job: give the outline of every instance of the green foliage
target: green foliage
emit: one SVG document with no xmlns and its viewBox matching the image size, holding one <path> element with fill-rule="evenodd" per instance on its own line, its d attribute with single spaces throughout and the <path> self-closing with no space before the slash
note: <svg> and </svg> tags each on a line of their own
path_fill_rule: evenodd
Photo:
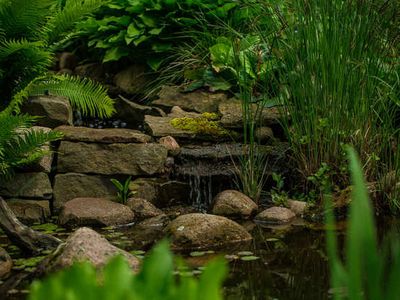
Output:
<svg viewBox="0 0 400 300">
<path fill-rule="evenodd" d="M 276 185 L 276 186 L 272 188 L 271 193 L 271 200 L 274 204 L 278 206 L 282 206 L 286 207 L 287 205 L 288 196 L 286 192 L 284 191 L 283 190 L 284 184 L 284 180 L 285 178 L 281 175 L 274 172 L 272 174 L 272 178 Z"/>
<path fill-rule="evenodd" d="M 389 33 L 393 31 L 387 18 L 400 13 L 400 8 L 383 1 L 329 1 L 319 0 L 313 1 L 295 0 L 290 8 L 293 12 L 290 20 L 283 20 L 287 27 L 283 33 L 283 39 L 279 40 L 274 51 L 278 60 L 283 67 L 279 72 L 283 116 L 287 116 L 283 122 L 292 150 L 293 156 L 304 179 L 303 190 L 313 183 L 307 179 L 318 173 L 322 163 L 326 163 L 330 169 L 329 183 L 343 189 L 348 185 L 349 177 L 342 169 L 345 158 L 343 145 L 348 144 L 353 145 L 365 163 L 363 167 L 368 181 L 376 181 L 384 174 L 399 169 L 400 163 L 399 148 L 392 145 L 398 144 L 399 132 L 396 126 L 396 113 L 399 109 L 395 83 L 398 77 L 398 52 L 394 54 Z"/>
<path fill-rule="evenodd" d="M 16 168 L 31 164 L 37 161 L 50 151 L 42 147 L 48 143 L 48 142 L 57 140 L 61 138 L 61 134 L 53 131 L 45 132 L 42 130 L 32 130 L 32 126 L 37 119 L 34 117 L 26 115 L 13 115 L 3 111 L 0 115 L 0 178 L 4 177 L 8 178 Z"/>
<path fill-rule="evenodd" d="M 71 269 L 65 270 L 53 275 L 42 281 L 37 281 L 33 283 L 28 300 L 41 300 L 45 299 L 60 300 L 79 300 L 83 299 L 90 300 L 188 300 L 222 300 L 221 285 L 226 273 L 226 264 L 222 259 L 215 260 L 207 265 L 198 279 L 190 277 L 182 277 L 178 280 L 173 276 L 174 268 L 173 257 L 166 242 L 160 242 L 144 260 L 140 271 L 136 276 L 122 257 L 113 258 L 100 273 L 96 272 L 95 268 L 88 263 L 75 264 Z"/>
<path fill-rule="evenodd" d="M 210 23 L 220 18 L 225 19 L 239 5 L 237 1 L 227 0 L 221 0 L 215 1 L 211 0 L 201 1 L 175 0 L 156 0 L 152 1 L 142 0 L 114 0 L 104 6 L 96 15 L 79 24 L 77 34 L 79 39 L 87 39 L 87 46 L 100 56 L 103 62 L 117 61 L 124 57 L 138 59 L 139 53 L 146 53 L 146 59 L 148 64 L 153 70 L 157 70 L 163 61 L 174 46 L 175 40 L 178 32 L 188 31 L 196 26 L 199 22 L 197 15 L 201 12 Z"/>
<path fill-rule="evenodd" d="M 400 275 L 400 244 L 398 238 L 388 240 L 382 251 L 378 246 L 376 227 L 374 223 L 373 209 L 368 197 L 368 193 L 363 176 L 361 164 L 354 150 L 349 148 L 348 153 L 350 163 L 351 179 L 354 187 L 352 191 L 350 211 L 347 230 L 347 239 L 345 249 L 346 260 L 345 263 L 340 260 L 341 252 L 338 248 L 337 240 L 335 233 L 332 229 L 327 231 L 327 249 L 329 257 L 331 272 L 331 284 L 334 295 L 334 299 L 350 299 L 355 300 L 360 299 L 398 299 L 400 291 L 400 287 L 398 284 L 398 279 Z M 329 196 L 326 202 L 327 214 L 327 224 L 330 228 L 334 228 L 334 217 L 331 208 L 331 200 Z"/>
<path fill-rule="evenodd" d="M 120 203 L 125 204 L 126 204 L 128 199 L 132 196 L 133 196 L 135 192 L 130 191 L 129 186 L 131 182 L 132 178 L 130 175 L 125 181 L 126 182 L 122 183 L 115 179 L 111 179 L 111 181 L 116 188 L 118 192 L 117 193 L 117 198 Z"/>
<path fill-rule="evenodd" d="M 52 65 L 57 44 L 62 39 L 67 39 L 70 31 L 75 25 L 76 21 L 80 20 L 106 2 L 102 0 L 67 0 L 64 6 L 58 5 L 55 1 L 47 0 L 21 0 L 11 1 L 1 0 L 0 5 L 0 88 L 2 92 L 2 100 L 5 104 L 9 103 L 8 112 L 19 112 L 19 107 L 30 95 L 48 93 L 58 95 L 67 96 L 74 107 L 91 116 L 108 117 L 114 112 L 113 103 L 106 93 L 104 88 L 88 80 L 71 77 L 46 75 L 48 68 Z"/>
</svg>

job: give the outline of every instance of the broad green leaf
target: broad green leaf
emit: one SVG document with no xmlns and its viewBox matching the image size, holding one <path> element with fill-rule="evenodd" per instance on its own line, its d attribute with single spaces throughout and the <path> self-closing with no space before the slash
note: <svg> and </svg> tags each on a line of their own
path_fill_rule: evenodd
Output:
<svg viewBox="0 0 400 300">
<path fill-rule="evenodd" d="M 117 61 L 121 58 L 128 55 L 129 53 L 128 49 L 117 47 L 115 48 L 114 48 L 107 50 L 103 59 L 103 62 L 116 61 Z"/>
</svg>

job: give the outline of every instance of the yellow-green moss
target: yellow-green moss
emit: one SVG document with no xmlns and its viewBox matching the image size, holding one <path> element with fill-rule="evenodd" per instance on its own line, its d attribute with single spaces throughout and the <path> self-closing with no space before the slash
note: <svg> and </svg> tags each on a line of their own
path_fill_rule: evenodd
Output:
<svg viewBox="0 0 400 300">
<path fill-rule="evenodd" d="M 213 113 L 203 113 L 201 117 L 193 118 L 188 117 L 176 118 L 172 119 L 170 123 L 174 127 L 179 129 L 186 130 L 192 132 L 196 134 L 211 135 L 209 136 L 223 137 L 232 136 L 231 132 L 223 128 L 219 124 L 215 119 L 218 119 L 218 115 Z"/>
</svg>

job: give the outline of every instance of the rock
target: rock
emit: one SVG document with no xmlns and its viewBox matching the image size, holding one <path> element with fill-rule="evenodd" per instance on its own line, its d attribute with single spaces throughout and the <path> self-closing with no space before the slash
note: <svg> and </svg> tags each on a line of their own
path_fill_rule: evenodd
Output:
<svg viewBox="0 0 400 300">
<path fill-rule="evenodd" d="M 281 224 L 288 223 L 294 219 L 295 218 L 295 214 L 290 209 L 282 207 L 272 207 L 270 208 L 265 210 L 258 214 L 255 218 L 256 221 L 275 224 Z"/>
<path fill-rule="evenodd" d="M 74 72 L 70 69 L 66 69 L 66 68 L 64 69 L 60 69 L 57 73 L 57 74 L 64 75 L 73 75 Z"/>
<path fill-rule="evenodd" d="M 140 178 L 131 182 L 129 189 L 135 193 L 135 197 L 145 199 L 150 202 L 154 205 L 161 208 L 184 203 L 184 204 L 188 204 L 188 200 L 190 191 L 189 185 L 185 183 L 177 181 L 170 181 L 165 179 L 155 178 Z"/>
<path fill-rule="evenodd" d="M 55 210 L 58 211 L 62 207 L 64 203 L 75 198 L 83 197 L 104 198 L 111 200 L 115 200 L 117 191 L 113 184 L 110 182 L 111 177 L 100 176 L 75 173 L 68 173 L 66 174 L 58 174 L 55 176 L 54 189 L 54 198 L 53 205 Z"/>
<path fill-rule="evenodd" d="M 218 194 L 214 199 L 214 205 L 212 211 L 213 214 L 220 215 L 228 217 L 236 217 L 246 219 L 257 212 L 258 206 L 252 199 L 240 192 L 235 190 L 227 190 Z"/>
<path fill-rule="evenodd" d="M 105 82 L 107 73 L 106 75 L 105 67 L 100 63 L 89 63 L 87 64 L 81 65 L 76 67 L 74 71 L 76 75 L 83 77 L 86 77 L 99 82 Z"/>
<path fill-rule="evenodd" d="M 68 99 L 63 97 L 55 96 L 37 96 L 35 97 L 30 97 L 26 103 L 22 106 L 21 110 L 23 113 L 27 113 L 34 116 L 38 116 L 42 117 L 36 122 L 37 125 L 42 126 L 53 128 L 62 125 L 73 125 L 73 111 Z"/>
<path fill-rule="evenodd" d="M 144 64 L 134 64 L 116 74 L 114 78 L 114 84 L 124 92 L 128 94 L 143 94 L 145 87 L 149 84 L 152 79 L 148 74 L 147 70 L 147 66 Z"/>
<path fill-rule="evenodd" d="M 269 127 L 260 127 L 256 129 L 255 135 L 256 139 L 259 143 L 263 144 L 269 141 L 274 138 L 274 134 L 272 129 Z"/>
<path fill-rule="evenodd" d="M 7 277 L 7 276 L 11 271 L 13 264 L 12 260 L 8 253 L 7 254 L 6 250 L 1 247 L 0 248 L 0 279 L 3 279 Z"/>
<path fill-rule="evenodd" d="M 163 86 L 159 94 L 159 98 L 151 103 L 167 111 L 170 111 L 172 107 L 177 106 L 181 107 L 184 111 L 193 111 L 201 113 L 208 112 L 217 112 L 219 103 L 227 100 L 226 94 L 222 93 L 213 93 L 202 91 L 196 91 L 188 93 L 180 93 L 179 87 L 173 86 Z"/>
<path fill-rule="evenodd" d="M 232 100 L 230 101 L 221 102 L 218 108 L 219 112 L 222 116 L 220 121 L 222 126 L 226 128 L 234 128 L 239 129 L 243 127 L 243 123 L 242 106 L 241 102 L 237 100 Z M 260 121 L 263 126 L 268 126 L 278 124 L 280 116 L 278 108 L 264 108 L 262 112 Z M 257 109 L 255 104 L 253 107 L 254 112 Z"/>
<path fill-rule="evenodd" d="M 102 144 L 62 141 L 58 151 L 59 155 L 58 160 L 58 172 L 63 173 L 71 172 L 110 175 L 119 174 L 136 176 L 139 175 L 152 175 L 162 173 L 164 169 L 165 162 L 167 158 L 167 151 L 164 146 L 152 143 L 146 144 Z"/>
<path fill-rule="evenodd" d="M 108 144 L 113 143 L 148 143 L 152 140 L 150 136 L 144 134 L 139 131 L 130 129 L 115 129 L 111 128 L 103 129 L 95 129 L 84 127 L 60 126 L 54 130 L 59 131 L 64 134 L 63 140 L 72 141 L 94 143 L 104 143 Z"/>
<path fill-rule="evenodd" d="M 194 118 L 198 118 L 202 116 L 200 113 L 193 112 L 189 112 L 185 111 L 181 108 L 178 106 L 173 106 L 171 109 L 170 114 L 169 112 L 168 117 L 179 118 L 185 117 Z"/>
<path fill-rule="evenodd" d="M 40 173 L 19 173 L 14 176 L 12 180 L 1 182 L 0 187 L 0 195 L 6 197 L 20 198 L 35 199 L 51 199 L 53 192 L 49 178 L 47 174 L 42 172 Z"/>
<path fill-rule="evenodd" d="M 46 269 L 48 273 L 52 273 L 55 271 L 72 266 L 72 264 L 76 262 L 87 261 L 94 265 L 97 268 L 101 268 L 113 257 L 117 255 L 123 255 L 126 259 L 131 267 L 135 272 L 138 271 L 140 262 L 136 257 L 127 252 L 112 245 L 103 237 L 92 229 L 83 227 L 77 230 L 69 236 L 65 244 L 59 252 L 59 254 L 51 261 L 49 266 Z"/>
<path fill-rule="evenodd" d="M 307 203 L 303 201 L 292 200 L 288 200 L 287 203 L 288 208 L 293 212 L 296 214 L 294 215 L 300 216 L 305 212 L 307 205 Z"/>
<path fill-rule="evenodd" d="M 160 138 L 159 143 L 164 146 L 168 150 L 168 154 L 172 156 L 178 156 L 181 150 L 179 145 L 176 140 L 172 137 L 171 136 L 167 136 L 165 137 Z"/>
<path fill-rule="evenodd" d="M 45 200 L 45 201 L 30 200 L 20 199 L 10 199 L 6 202 L 18 219 L 18 220 L 27 225 L 30 225 L 34 223 L 45 223 L 50 216 L 51 215 L 50 210 L 49 201 Z"/>
<path fill-rule="evenodd" d="M 46 145 L 42 146 L 42 149 L 47 152 L 49 152 L 37 162 L 29 166 L 26 166 L 22 168 L 24 171 L 31 172 L 41 172 L 50 173 L 52 169 L 53 158 L 54 156 L 52 152 L 50 152 L 50 146 L 48 142 Z M 37 132 L 43 131 L 41 132 L 47 133 L 51 131 L 51 129 L 47 127 L 35 126 L 34 126 L 27 130 L 31 130 Z"/>
<path fill-rule="evenodd" d="M 135 226 L 130 230 L 130 239 L 135 247 L 141 249 L 146 248 L 150 248 L 156 241 L 161 240 L 164 236 L 164 230 L 169 222 L 169 218 L 163 214 L 158 216 L 146 219 Z"/>
<path fill-rule="evenodd" d="M 136 218 L 139 219 L 146 219 L 158 216 L 163 214 L 163 211 L 162 211 L 156 207 L 150 202 L 144 199 L 140 198 L 131 198 L 129 199 L 128 200 L 127 205 L 134 213 Z"/>
<path fill-rule="evenodd" d="M 73 227 L 78 226 L 104 226 L 121 225 L 133 222 L 134 218 L 134 214 L 129 207 L 103 198 L 76 198 L 65 203 L 62 208 L 59 218 L 59 223 L 63 226 Z"/>
<path fill-rule="evenodd" d="M 59 59 L 59 69 L 67 69 L 74 70 L 77 64 L 77 60 L 76 56 L 72 53 L 68 52 L 64 52 L 60 54 Z"/>
<path fill-rule="evenodd" d="M 169 235 L 171 235 L 173 248 L 182 249 L 208 249 L 212 247 L 225 246 L 232 243 L 248 241 L 252 239 L 251 235 L 240 225 L 224 217 L 206 214 L 194 213 L 180 216 L 170 223 L 166 230 Z"/>
<path fill-rule="evenodd" d="M 125 121 L 131 124 L 138 125 L 142 125 L 144 121 L 146 115 L 165 117 L 166 115 L 160 108 L 143 105 L 134 102 L 124 98 L 120 96 L 115 101 L 115 107 L 117 111 L 116 117 Z"/>
<path fill-rule="evenodd" d="M 146 115 L 144 120 L 145 126 L 147 132 L 154 137 L 160 137 L 171 136 L 175 138 L 195 139 L 197 133 L 187 130 L 176 128 L 171 125 L 171 121 L 175 118 L 171 117 L 158 117 L 154 116 Z"/>
</svg>

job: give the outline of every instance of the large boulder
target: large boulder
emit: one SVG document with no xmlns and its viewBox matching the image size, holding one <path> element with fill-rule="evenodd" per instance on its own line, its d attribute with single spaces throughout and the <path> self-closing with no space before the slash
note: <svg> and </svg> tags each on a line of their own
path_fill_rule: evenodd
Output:
<svg viewBox="0 0 400 300">
<path fill-rule="evenodd" d="M 34 223 L 45 223 L 50 216 L 51 215 L 49 201 L 45 200 L 40 201 L 38 200 L 13 199 L 12 199 L 6 201 L 8 205 L 20 221 L 25 224 L 30 225 Z"/>
<path fill-rule="evenodd" d="M 49 178 L 48 174 L 41 172 L 43 173 L 19 173 L 14 176 L 12 180 L 4 181 L 0 182 L 0 195 L 5 197 L 12 198 L 41 199 L 52 199 L 53 192 Z"/>
<path fill-rule="evenodd" d="M 151 82 L 152 78 L 147 71 L 147 66 L 144 64 L 134 64 L 117 73 L 114 78 L 114 84 L 126 94 L 143 94 L 145 91 L 145 87 Z"/>
<path fill-rule="evenodd" d="M 110 177 L 93 175 L 88 175 L 76 173 L 67 173 L 65 174 L 58 174 L 55 176 L 54 187 L 54 198 L 53 205 L 55 210 L 59 210 L 64 203 L 75 198 L 83 197 L 106 198 L 113 201 L 116 197 L 116 189 L 110 180 Z"/>
<path fill-rule="evenodd" d="M 180 216 L 170 223 L 166 229 L 172 240 L 172 247 L 179 249 L 208 249 L 212 247 L 219 247 L 234 243 L 249 241 L 252 239 L 251 235 L 240 225 L 235 222 L 224 217 L 207 214 L 194 213 Z"/>
<path fill-rule="evenodd" d="M 106 199 L 98 198 L 77 198 L 65 203 L 62 208 L 59 218 L 59 223 L 64 226 L 74 227 L 77 226 L 102 226 L 121 225 L 133 222 L 134 218 L 134 214 L 130 208 L 126 206 Z"/>
<path fill-rule="evenodd" d="M 138 271 L 140 262 L 136 257 L 125 251 L 114 246 L 98 233 L 91 229 L 83 227 L 77 230 L 69 236 L 64 246 L 58 252 L 59 254 L 50 261 L 49 265 L 46 269 L 48 273 L 65 268 L 69 267 L 76 262 L 88 261 L 96 267 L 99 268 L 104 266 L 109 260 L 115 256 L 120 255 L 124 256 L 133 270 Z"/>
<path fill-rule="evenodd" d="M 7 254 L 6 250 L 1 247 L 0 248 L 0 280 L 6 277 L 11 271 L 13 264 L 12 260 L 8 253 Z"/>
<path fill-rule="evenodd" d="M 167 150 L 163 145 L 153 143 L 145 144 L 102 144 L 62 141 L 58 151 L 59 155 L 58 160 L 58 172 L 63 173 L 71 172 L 109 175 L 120 174 L 137 176 L 138 175 L 152 175 L 164 172 L 164 167 L 167 157 Z"/>
<path fill-rule="evenodd" d="M 290 209 L 283 207 L 272 207 L 265 210 L 258 214 L 255 218 L 256 221 L 271 224 L 283 224 L 291 222 L 295 217 L 296 215 Z"/>
<path fill-rule="evenodd" d="M 21 108 L 22 112 L 27 113 L 34 116 L 38 116 L 42 117 L 36 123 L 37 125 L 42 126 L 53 128 L 62 125 L 73 125 L 73 111 L 68 99 L 63 97 L 55 96 L 36 96 L 34 97 L 30 97 L 26 103 Z"/>
<path fill-rule="evenodd" d="M 162 211 L 156 207 L 150 202 L 144 199 L 140 198 L 129 198 L 126 205 L 134 212 L 136 218 L 140 220 L 155 217 L 163 214 L 163 211 Z"/>
<path fill-rule="evenodd" d="M 201 113 L 208 112 L 217 112 L 219 103 L 227 100 L 226 94 L 222 93 L 212 93 L 198 90 L 193 92 L 187 93 L 182 93 L 178 87 L 174 86 L 164 86 L 159 93 L 159 99 L 152 102 L 152 104 L 166 110 L 166 111 L 170 111 L 174 106 L 178 106 L 187 111 L 193 111 Z"/>
<path fill-rule="evenodd" d="M 220 114 L 222 115 L 220 122 L 226 128 L 234 128 L 238 129 L 243 127 L 243 120 L 242 105 L 240 101 L 236 100 L 221 102 L 218 109 Z M 261 115 L 261 119 L 260 121 L 262 125 L 267 126 L 274 125 L 279 123 L 280 114 L 278 108 L 263 108 Z M 254 112 L 257 110 L 257 106 L 253 104 L 252 108 Z"/>
<path fill-rule="evenodd" d="M 258 206 L 252 199 L 240 192 L 235 190 L 227 190 L 218 194 L 214 199 L 214 205 L 212 211 L 213 214 L 220 215 L 228 217 L 239 218 L 247 219 L 257 211 Z"/>
<path fill-rule="evenodd" d="M 117 143 L 148 143 L 152 141 L 151 137 L 139 131 L 130 129 L 116 129 L 112 128 L 106 129 L 96 129 L 84 127 L 60 126 L 55 129 L 55 130 L 63 133 L 63 140 L 70 141 L 78 142 L 97 143 L 104 143 L 108 144 Z"/>
</svg>

